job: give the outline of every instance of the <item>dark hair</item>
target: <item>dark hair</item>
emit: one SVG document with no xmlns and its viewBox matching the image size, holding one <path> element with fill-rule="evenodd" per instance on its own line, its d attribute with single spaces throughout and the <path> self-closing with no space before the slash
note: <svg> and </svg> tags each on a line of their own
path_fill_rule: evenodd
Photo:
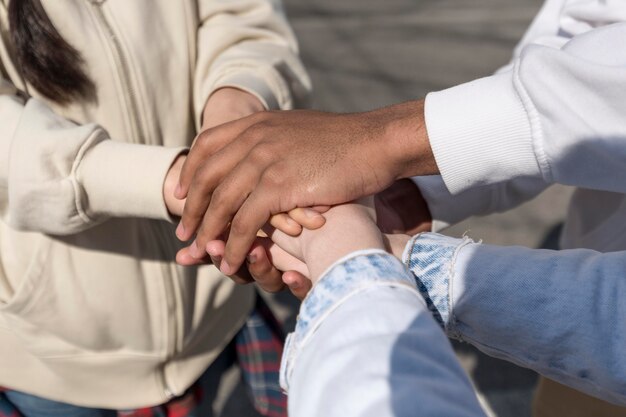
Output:
<svg viewBox="0 0 626 417">
<path fill-rule="evenodd" d="M 83 69 L 84 62 L 79 52 L 62 37 L 51 22 L 44 9 L 40 0 L 12 0 L 9 5 L 9 12 L 10 32 L 15 51 L 17 64 L 24 79 L 28 82 L 44 96 L 60 104 L 67 104 L 76 99 L 92 99 L 95 94 L 95 86 Z"/>
</svg>

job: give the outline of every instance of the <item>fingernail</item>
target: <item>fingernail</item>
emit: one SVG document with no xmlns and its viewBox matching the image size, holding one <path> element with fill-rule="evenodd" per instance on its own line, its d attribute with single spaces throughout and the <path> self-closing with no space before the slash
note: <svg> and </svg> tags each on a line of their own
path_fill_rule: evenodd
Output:
<svg viewBox="0 0 626 417">
<path fill-rule="evenodd" d="M 233 274 L 231 266 L 226 262 L 228 261 L 223 260 L 221 263 L 220 267 L 220 271 L 225 275 L 231 275 Z"/>
<path fill-rule="evenodd" d="M 322 215 L 318 212 L 314 210 L 307 208 L 305 208 L 304 211 L 305 216 L 308 218 L 313 218 L 321 216 Z"/>
<path fill-rule="evenodd" d="M 257 255 L 253 254 L 248 254 L 247 257 L 247 262 L 250 264 L 254 264 L 258 259 L 257 260 Z"/>
<path fill-rule="evenodd" d="M 182 240 L 186 240 L 184 239 L 185 235 L 185 228 L 181 220 L 178 225 L 176 230 L 176 234 L 179 239 Z"/>
<path fill-rule="evenodd" d="M 289 288 L 293 290 L 296 290 L 300 288 L 301 287 L 300 284 L 296 281 L 292 282 L 294 283 L 289 284 Z"/>
<path fill-rule="evenodd" d="M 181 197 L 182 191 L 182 186 L 178 183 L 174 191 L 175 198 L 176 197 L 180 199 L 182 196 Z"/>
</svg>

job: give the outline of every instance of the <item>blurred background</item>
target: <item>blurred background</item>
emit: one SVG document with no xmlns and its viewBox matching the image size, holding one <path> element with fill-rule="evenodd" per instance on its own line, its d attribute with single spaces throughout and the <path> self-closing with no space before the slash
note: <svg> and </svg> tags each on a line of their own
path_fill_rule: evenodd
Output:
<svg viewBox="0 0 626 417">
<path fill-rule="evenodd" d="M 513 49 L 542 4 L 542 0 L 283 0 L 289 17 L 300 42 L 302 58 L 312 77 L 314 86 L 313 107 L 320 110 L 343 112 L 363 111 L 422 97 L 428 93 L 488 75 L 509 61 Z M 560 224 L 565 214 L 571 190 L 565 187 L 553 187 L 538 198 L 508 213 L 468 219 L 444 232 L 459 237 L 467 231 L 472 238 L 495 244 L 555 248 Z M 528 417 L 536 378 L 535 373 L 486 356 L 466 344 L 455 344 L 455 349 L 490 414 L 501 417 Z M 220 390 L 218 405 L 224 416 L 256 416 L 250 405 L 243 402 L 237 369 L 229 372 Z M 268 297 L 271 305 L 283 321 L 288 332 L 293 328 L 298 304 L 288 293 Z"/>
</svg>

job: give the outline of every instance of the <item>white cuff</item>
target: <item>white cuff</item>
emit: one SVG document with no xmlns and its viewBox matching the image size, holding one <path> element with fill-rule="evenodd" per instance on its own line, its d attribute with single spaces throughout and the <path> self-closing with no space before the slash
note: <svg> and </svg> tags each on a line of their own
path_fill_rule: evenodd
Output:
<svg viewBox="0 0 626 417">
<path fill-rule="evenodd" d="M 523 176 L 542 176 L 533 148 L 530 121 L 520 98 L 515 89 L 512 77 L 513 73 L 510 71 L 461 85 L 439 92 L 429 94 L 426 99 L 425 112 L 426 124 L 430 142 L 437 164 L 447 188 L 451 193 L 456 194 L 473 187 L 497 183 Z"/>
</svg>

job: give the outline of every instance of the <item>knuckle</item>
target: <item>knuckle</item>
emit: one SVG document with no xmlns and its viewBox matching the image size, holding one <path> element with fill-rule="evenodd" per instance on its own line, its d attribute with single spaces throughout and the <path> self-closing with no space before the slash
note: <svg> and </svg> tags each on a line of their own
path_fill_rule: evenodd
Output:
<svg viewBox="0 0 626 417">
<path fill-rule="evenodd" d="M 274 188 L 280 188 L 284 187 L 287 183 L 289 179 L 284 165 L 278 164 L 273 164 L 265 170 L 262 175 L 261 182 L 264 186 Z"/>
<path fill-rule="evenodd" d="M 253 164 L 259 166 L 266 166 L 272 162 L 276 154 L 274 151 L 272 146 L 266 143 L 260 143 L 253 148 L 250 152 L 250 158 Z"/>
<path fill-rule="evenodd" d="M 209 148 L 211 144 L 214 131 L 213 129 L 207 129 L 197 135 L 197 136 L 192 147 L 192 151 L 199 149 Z"/>
<path fill-rule="evenodd" d="M 194 175 L 192 182 L 193 186 L 192 190 L 195 190 L 199 194 L 204 194 L 210 191 L 213 187 L 213 173 L 206 165 L 202 165 L 204 166 L 199 167 Z"/>
<path fill-rule="evenodd" d="M 229 192 L 228 188 L 223 185 L 220 186 L 216 188 L 211 196 L 211 204 L 212 204 L 216 207 L 221 207 L 225 204 L 229 197 Z"/>
<path fill-rule="evenodd" d="M 267 122 L 263 121 L 251 126 L 243 132 L 241 136 L 242 140 L 250 146 L 264 141 L 269 135 L 270 126 Z"/>
<path fill-rule="evenodd" d="M 234 219 L 231 224 L 231 230 L 230 228 L 231 235 L 238 236 L 243 236 L 248 234 L 252 232 L 248 223 L 247 220 L 239 216 Z"/>
</svg>

